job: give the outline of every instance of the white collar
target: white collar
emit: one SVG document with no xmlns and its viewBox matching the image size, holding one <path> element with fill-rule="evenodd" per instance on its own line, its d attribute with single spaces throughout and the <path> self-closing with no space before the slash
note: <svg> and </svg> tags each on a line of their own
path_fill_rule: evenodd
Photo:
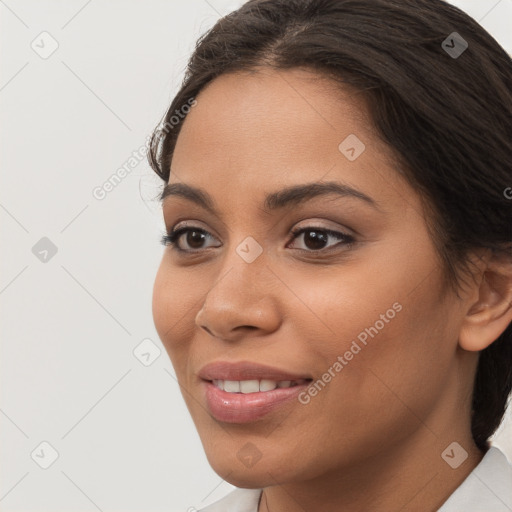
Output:
<svg viewBox="0 0 512 512">
<path fill-rule="evenodd" d="M 442 505 L 438 512 L 512 512 L 512 466 L 503 452 L 495 446 L 491 446 L 485 454 L 481 461 L 462 483 Z"/>
</svg>

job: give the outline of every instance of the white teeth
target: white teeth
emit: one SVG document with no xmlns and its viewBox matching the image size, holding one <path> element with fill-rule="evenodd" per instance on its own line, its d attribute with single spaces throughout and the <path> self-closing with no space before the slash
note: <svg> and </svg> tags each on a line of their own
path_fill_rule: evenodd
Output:
<svg viewBox="0 0 512 512">
<path fill-rule="evenodd" d="M 224 391 L 229 392 L 236 393 L 240 392 L 240 381 L 235 381 L 225 380 L 224 383 Z"/>
<path fill-rule="evenodd" d="M 270 391 L 276 389 L 277 385 L 277 382 L 272 380 L 262 379 L 259 383 L 259 390 L 262 391 Z"/>
<path fill-rule="evenodd" d="M 240 381 L 240 391 L 245 394 L 250 393 L 258 392 L 260 390 L 259 387 L 259 381 L 257 380 L 249 380 L 245 381 Z"/>
<path fill-rule="evenodd" d="M 241 393 L 246 394 L 258 392 L 272 391 L 277 388 L 287 388 L 298 384 L 302 384 L 302 381 L 276 381 L 265 379 L 260 380 L 247 380 L 241 381 L 219 380 L 212 380 L 213 384 L 220 389 L 232 393 Z"/>
</svg>

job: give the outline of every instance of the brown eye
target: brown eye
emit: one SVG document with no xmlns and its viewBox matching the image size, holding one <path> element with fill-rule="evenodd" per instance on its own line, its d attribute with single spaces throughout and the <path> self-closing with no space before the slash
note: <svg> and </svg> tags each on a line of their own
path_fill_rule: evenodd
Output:
<svg viewBox="0 0 512 512">
<path fill-rule="evenodd" d="M 179 251 L 186 252 L 195 252 L 204 248 L 203 243 L 209 238 L 214 238 L 211 234 L 204 230 L 196 227 L 183 227 L 169 233 L 164 234 L 161 240 L 162 245 L 171 246 Z M 181 242 L 184 242 L 187 247 L 183 248 Z"/>
<path fill-rule="evenodd" d="M 298 249 L 303 251 L 314 252 L 325 250 L 337 245 L 344 245 L 346 246 L 352 244 L 355 240 L 353 237 L 344 233 L 328 229 L 310 226 L 310 227 L 301 228 L 292 232 L 294 236 L 294 240 L 298 239 L 302 234 L 304 248 L 299 247 Z M 339 242 L 334 244 L 328 245 L 329 239 L 336 238 Z"/>
<path fill-rule="evenodd" d="M 199 249 L 204 242 L 206 237 L 204 232 L 196 230 L 187 230 L 187 232 L 183 233 L 185 236 L 184 238 L 187 244 L 193 249 Z"/>
</svg>

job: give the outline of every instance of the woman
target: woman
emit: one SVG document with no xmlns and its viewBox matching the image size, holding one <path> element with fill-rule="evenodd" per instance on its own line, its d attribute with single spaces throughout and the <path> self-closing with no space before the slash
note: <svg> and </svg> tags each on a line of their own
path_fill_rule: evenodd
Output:
<svg viewBox="0 0 512 512">
<path fill-rule="evenodd" d="M 199 40 L 182 85 L 151 143 L 150 164 L 166 184 L 162 194 L 166 248 L 154 285 L 153 312 L 156 328 L 173 364 L 185 400 L 213 470 L 238 489 L 204 511 L 512 511 L 512 468 L 503 453 L 487 441 L 501 423 L 512 384 L 512 142 L 512 63 L 510 57 L 482 27 L 458 9 L 440 0 L 251 0 L 219 22 Z"/>
</svg>

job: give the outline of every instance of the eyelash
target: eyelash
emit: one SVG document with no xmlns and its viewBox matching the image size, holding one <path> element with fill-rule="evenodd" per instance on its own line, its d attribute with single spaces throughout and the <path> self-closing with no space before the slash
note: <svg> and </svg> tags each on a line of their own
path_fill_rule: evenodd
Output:
<svg viewBox="0 0 512 512">
<path fill-rule="evenodd" d="M 190 231 L 194 231 L 202 233 L 212 237 L 210 233 L 203 229 L 192 226 L 186 226 L 162 235 L 161 244 L 165 246 L 171 246 L 173 250 L 175 250 L 183 254 L 189 253 L 189 254 L 202 252 L 201 251 L 205 249 L 189 250 L 179 248 L 177 241 L 178 242 L 181 235 Z M 320 232 L 324 234 L 333 236 L 342 240 L 341 245 L 345 245 L 349 249 L 356 241 L 354 237 L 345 233 L 315 226 L 307 226 L 309 227 L 298 228 L 291 231 L 293 237 L 291 241 L 295 240 L 300 235 L 305 232 L 312 231 Z M 297 249 L 296 250 L 309 254 L 329 252 L 339 245 L 341 244 L 339 243 L 324 249 L 315 250 Z"/>
</svg>

